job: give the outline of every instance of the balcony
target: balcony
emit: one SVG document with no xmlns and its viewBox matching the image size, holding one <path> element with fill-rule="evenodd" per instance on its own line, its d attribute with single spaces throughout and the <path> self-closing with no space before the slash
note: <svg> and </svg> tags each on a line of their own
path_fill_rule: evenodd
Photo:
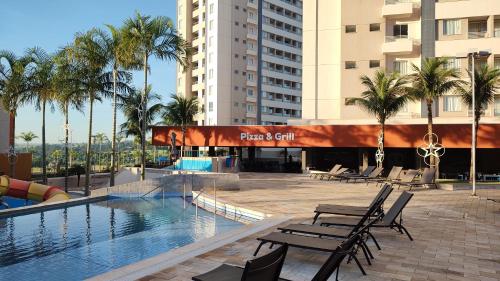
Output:
<svg viewBox="0 0 500 281">
<path fill-rule="evenodd" d="M 402 55 L 406 55 L 411 54 L 415 52 L 419 49 L 420 41 L 415 39 L 409 38 L 405 36 L 386 36 L 386 40 L 382 47 L 383 54 Z"/>
<path fill-rule="evenodd" d="M 420 0 L 385 0 L 385 4 L 382 9 L 382 16 L 389 18 L 401 18 L 410 17 L 414 14 L 416 9 L 420 7 Z"/>
</svg>

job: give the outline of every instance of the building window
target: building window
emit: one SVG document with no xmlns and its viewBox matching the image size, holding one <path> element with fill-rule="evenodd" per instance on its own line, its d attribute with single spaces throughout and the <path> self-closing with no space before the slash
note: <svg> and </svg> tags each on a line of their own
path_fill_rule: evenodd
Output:
<svg viewBox="0 0 500 281">
<path fill-rule="evenodd" d="M 247 74 L 247 79 L 250 81 L 254 81 L 254 75 L 252 73 L 248 73 L 250 74 Z"/>
<path fill-rule="evenodd" d="M 239 105 L 239 103 L 238 102 L 234 102 L 234 107 L 238 107 Z"/>
<path fill-rule="evenodd" d="M 446 20 L 443 20 L 443 34 L 446 35 L 456 35 L 461 34 L 461 20 L 459 19 L 450 19 Z"/>
<path fill-rule="evenodd" d="M 239 90 L 239 87 L 238 86 L 234 86 L 234 90 L 237 91 Z"/>
<path fill-rule="evenodd" d="M 242 119 L 242 123 L 244 124 L 248 123 L 246 121 L 246 119 Z"/>
<path fill-rule="evenodd" d="M 380 67 L 380 61 L 378 60 L 370 60 L 369 65 L 370 68 L 376 68 Z"/>
<path fill-rule="evenodd" d="M 253 96 L 254 94 L 254 93 L 253 89 L 247 89 L 247 96 Z"/>
<path fill-rule="evenodd" d="M 215 21 L 211 20 L 209 22 L 209 30 L 212 30 L 213 28 L 213 22 Z"/>
<path fill-rule="evenodd" d="M 370 32 L 379 31 L 380 31 L 380 24 L 378 23 L 373 23 L 375 24 L 370 24 L 369 28 Z"/>
<path fill-rule="evenodd" d="M 356 31 L 356 25 L 346 25 L 345 30 L 346 33 L 355 33 Z"/>
<path fill-rule="evenodd" d="M 356 62 L 354 61 L 346 61 L 345 64 L 345 69 L 355 69 L 356 67 Z"/>
<path fill-rule="evenodd" d="M 500 96 L 496 96 L 494 100 L 494 116 L 500 116 Z"/>
<path fill-rule="evenodd" d="M 255 112 L 255 106 L 252 104 L 247 104 L 247 112 Z"/>
<path fill-rule="evenodd" d="M 210 4 L 209 9 L 209 13 L 212 14 L 214 10 L 214 4 L 212 4 L 214 3 Z"/>
<path fill-rule="evenodd" d="M 234 70 L 235 75 L 236 74 L 239 74 L 239 70 Z"/>
<path fill-rule="evenodd" d="M 395 24 L 393 27 L 393 36 L 396 38 L 408 38 L 408 24 Z"/>
<path fill-rule="evenodd" d="M 461 67 L 461 63 L 460 59 L 454 58 L 447 58 L 447 60 L 445 64 L 443 66 L 444 69 L 460 69 Z"/>
<path fill-rule="evenodd" d="M 457 112 L 461 111 L 461 103 L 460 96 L 455 96 L 451 95 L 449 96 L 444 96 L 444 111 L 447 112 Z"/>
<path fill-rule="evenodd" d="M 239 10 L 239 6 L 237 5 L 235 5 L 235 9 L 238 10 Z"/>
<path fill-rule="evenodd" d="M 213 112 L 213 102 L 209 102 L 209 112 Z"/>
<path fill-rule="evenodd" d="M 237 119 L 236 117 L 234 120 L 234 123 L 238 123 L 239 121 L 238 117 Z"/>
<path fill-rule="evenodd" d="M 406 75 L 407 73 L 407 67 L 408 63 L 409 62 L 401 60 L 403 61 L 394 61 L 393 64 L 393 71 L 398 73 L 402 75 Z"/>
<path fill-rule="evenodd" d="M 235 38 L 234 40 L 235 42 L 239 42 L 239 38 Z"/>
<path fill-rule="evenodd" d="M 209 79 L 212 79 L 213 77 L 213 69 L 210 69 L 209 72 Z"/>
<path fill-rule="evenodd" d="M 239 26 L 239 22 L 237 21 L 235 21 L 235 26 Z"/>
</svg>

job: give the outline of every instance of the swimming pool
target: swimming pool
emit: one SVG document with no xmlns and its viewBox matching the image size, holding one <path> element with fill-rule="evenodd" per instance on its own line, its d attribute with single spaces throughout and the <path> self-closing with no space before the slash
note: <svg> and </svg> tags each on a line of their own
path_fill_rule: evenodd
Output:
<svg viewBox="0 0 500 281">
<path fill-rule="evenodd" d="M 241 226 L 242 224 L 199 209 L 196 217 L 194 206 L 187 204 L 184 210 L 184 200 L 177 198 L 111 198 L 104 201 L 37 213 L 0 219 L 0 265 L 1 271 L 0 280 L 60 280 L 80 280 L 101 274 L 109 271 L 215 235 Z"/>
</svg>

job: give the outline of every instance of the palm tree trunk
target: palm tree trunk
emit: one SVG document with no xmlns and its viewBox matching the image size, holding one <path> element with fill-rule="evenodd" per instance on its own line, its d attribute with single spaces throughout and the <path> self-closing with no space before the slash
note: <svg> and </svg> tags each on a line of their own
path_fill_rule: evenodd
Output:
<svg viewBox="0 0 500 281">
<path fill-rule="evenodd" d="M 46 155 L 46 132 L 45 127 L 46 119 L 45 121 L 46 111 L 46 100 L 42 101 L 42 182 L 43 184 L 47 184 L 47 174 Z"/>
<path fill-rule="evenodd" d="M 141 151 L 142 149 L 141 158 L 141 180 L 145 180 L 146 174 L 146 170 L 145 172 L 146 166 L 146 127 L 147 119 L 146 121 L 147 107 L 146 101 L 147 89 L 147 81 L 148 73 L 147 75 L 148 61 L 148 56 L 145 52 L 144 57 L 144 90 L 142 98 L 142 122 L 141 127 L 142 125 L 141 132 Z"/>
<path fill-rule="evenodd" d="M 91 157 L 92 133 L 92 126 L 93 116 L 92 118 L 93 110 L 93 100 L 91 97 L 89 100 L 89 114 L 88 135 L 88 139 L 86 151 L 86 165 L 85 186 L 85 196 L 89 196 L 90 194 L 90 179 L 91 161 Z"/>
<path fill-rule="evenodd" d="M 385 159 L 385 153 L 384 149 L 385 145 L 385 121 L 384 121 L 380 123 L 380 129 L 379 136 L 381 139 L 381 151 L 383 154 Z M 383 158 L 379 166 L 383 167 L 383 160 L 384 160 Z"/>
<path fill-rule="evenodd" d="M 69 167 L 69 108 L 68 104 L 70 103 L 66 102 L 65 107 L 65 113 L 64 111 L 65 117 L 65 175 L 64 184 L 65 192 L 68 192 L 68 187 Z"/>
<path fill-rule="evenodd" d="M 110 182 L 110 186 L 114 186 L 115 178 L 116 146 L 116 122 L 117 117 L 116 100 L 117 96 L 116 87 L 117 71 L 116 66 L 113 70 L 113 96 L 112 109 L 113 113 L 112 130 L 112 140 L 111 147 L 112 145 L 111 161 Z"/>
<path fill-rule="evenodd" d="M 184 151 L 185 141 L 185 137 L 186 129 L 184 124 L 182 124 L 182 139 L 181 154 L 180 153 L 181 159 L 184 155 Z"/>
<path fill-rule="evenodd" d="M 14 111 L 10 111 L 9 114 L 10 129 L 9 136 L 9 144 L 10 148 L 14 153 L 15 149 L 15 118 L 16 112 Z M 16 165 L 15 161 L 11 161 L 9 158 L 9 176 L 11 177 L 15 177 L 15 165 Z"/>
<path fill-rule="evenodd" d="M 432 106 L 433 102 L 431 101 L 427 101 L 427 111 L 428 126 L 427 124 L 428 139 L 429 143 L 432 143 L 433 141 L 433 119 Z M 430 160 L 430 164 L 431 166 L 435 166 L 435 160 L 436 160 L 432 155 L 429 160 Z"/>
<path fill-rule="evenodd" d="M 474 145 L 475 146 L 471 147 L 471 156 L 470 175 L 469 180 L 471 183 L 476 176 L 477 171 L 477 169 L 475 174 L 474 171 L 473 167 L 475 163 L 474 163 L 472 155 L 473 154 L 473 150 L 476 150 L 477 152 L 477 138 L 478 140 L 477 134 L 479 129 L 480 113 L 477 113 L 475 119 L 474 117 L 475 127 L 475 138 Z M 476 157 L 476 164 L 477 162 L 477 155 Z"/>
</svg>

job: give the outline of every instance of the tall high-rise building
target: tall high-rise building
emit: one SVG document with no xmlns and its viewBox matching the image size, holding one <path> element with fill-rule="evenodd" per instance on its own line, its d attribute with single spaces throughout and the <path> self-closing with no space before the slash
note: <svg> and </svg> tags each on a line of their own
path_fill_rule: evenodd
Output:
<svg viewBox="0 0 500 281">
<path fill-rule="evenodd" d="M 195 49 L 192 59 L 192 66 L 187 69 L 177 66 L 177 94 L 188 97 L 197 96 L 203 106 L 203 112 L 197 117 L 198 125 L 286 124 L 287 120 L 301 117 L 302 69 L 302 0 L 177 0 L 177 21 L 178 30 Z"/>
<path fill-rule="evenodd" d="M 460 69 L 464 79 L 468 79 L 467 72 L 469 68 L 466 56 L 468 52 L 486 50 L 492 54 L 488 57 L 477 58 L 475 66 L 479 67 L 484 64 L 494 67 L 500 68 L 500 0 L 348 0 L 304 0 L 304 44 L 303 81 L 303 123 L 319 122 L 334 123 L 338 120 L 347 124 L 346 120 L 375 120 L 357 106 L 345 105 L 345 99 L 352 97 L 359 97 L 364 90 L 359 79 L 361 75 L 372 76 L 376 71 L 383 68 L 403 74 L 409 74 L 413 71 L 412 64 L 420 67 L 422 59 L 428 57 L 449 57 L 446 67 Z M 433 109 L 436 123 L 470 123 L 469 110 L 455 93 L 450 92 L 435 102 Z M 426 123 L 427 105 L 418 101 L 409 104 L 390 122 L 409 123 Z M 500 94 L 485 112 L 481 122 L 498 122 L 500 115 Z"/>
</svg>

